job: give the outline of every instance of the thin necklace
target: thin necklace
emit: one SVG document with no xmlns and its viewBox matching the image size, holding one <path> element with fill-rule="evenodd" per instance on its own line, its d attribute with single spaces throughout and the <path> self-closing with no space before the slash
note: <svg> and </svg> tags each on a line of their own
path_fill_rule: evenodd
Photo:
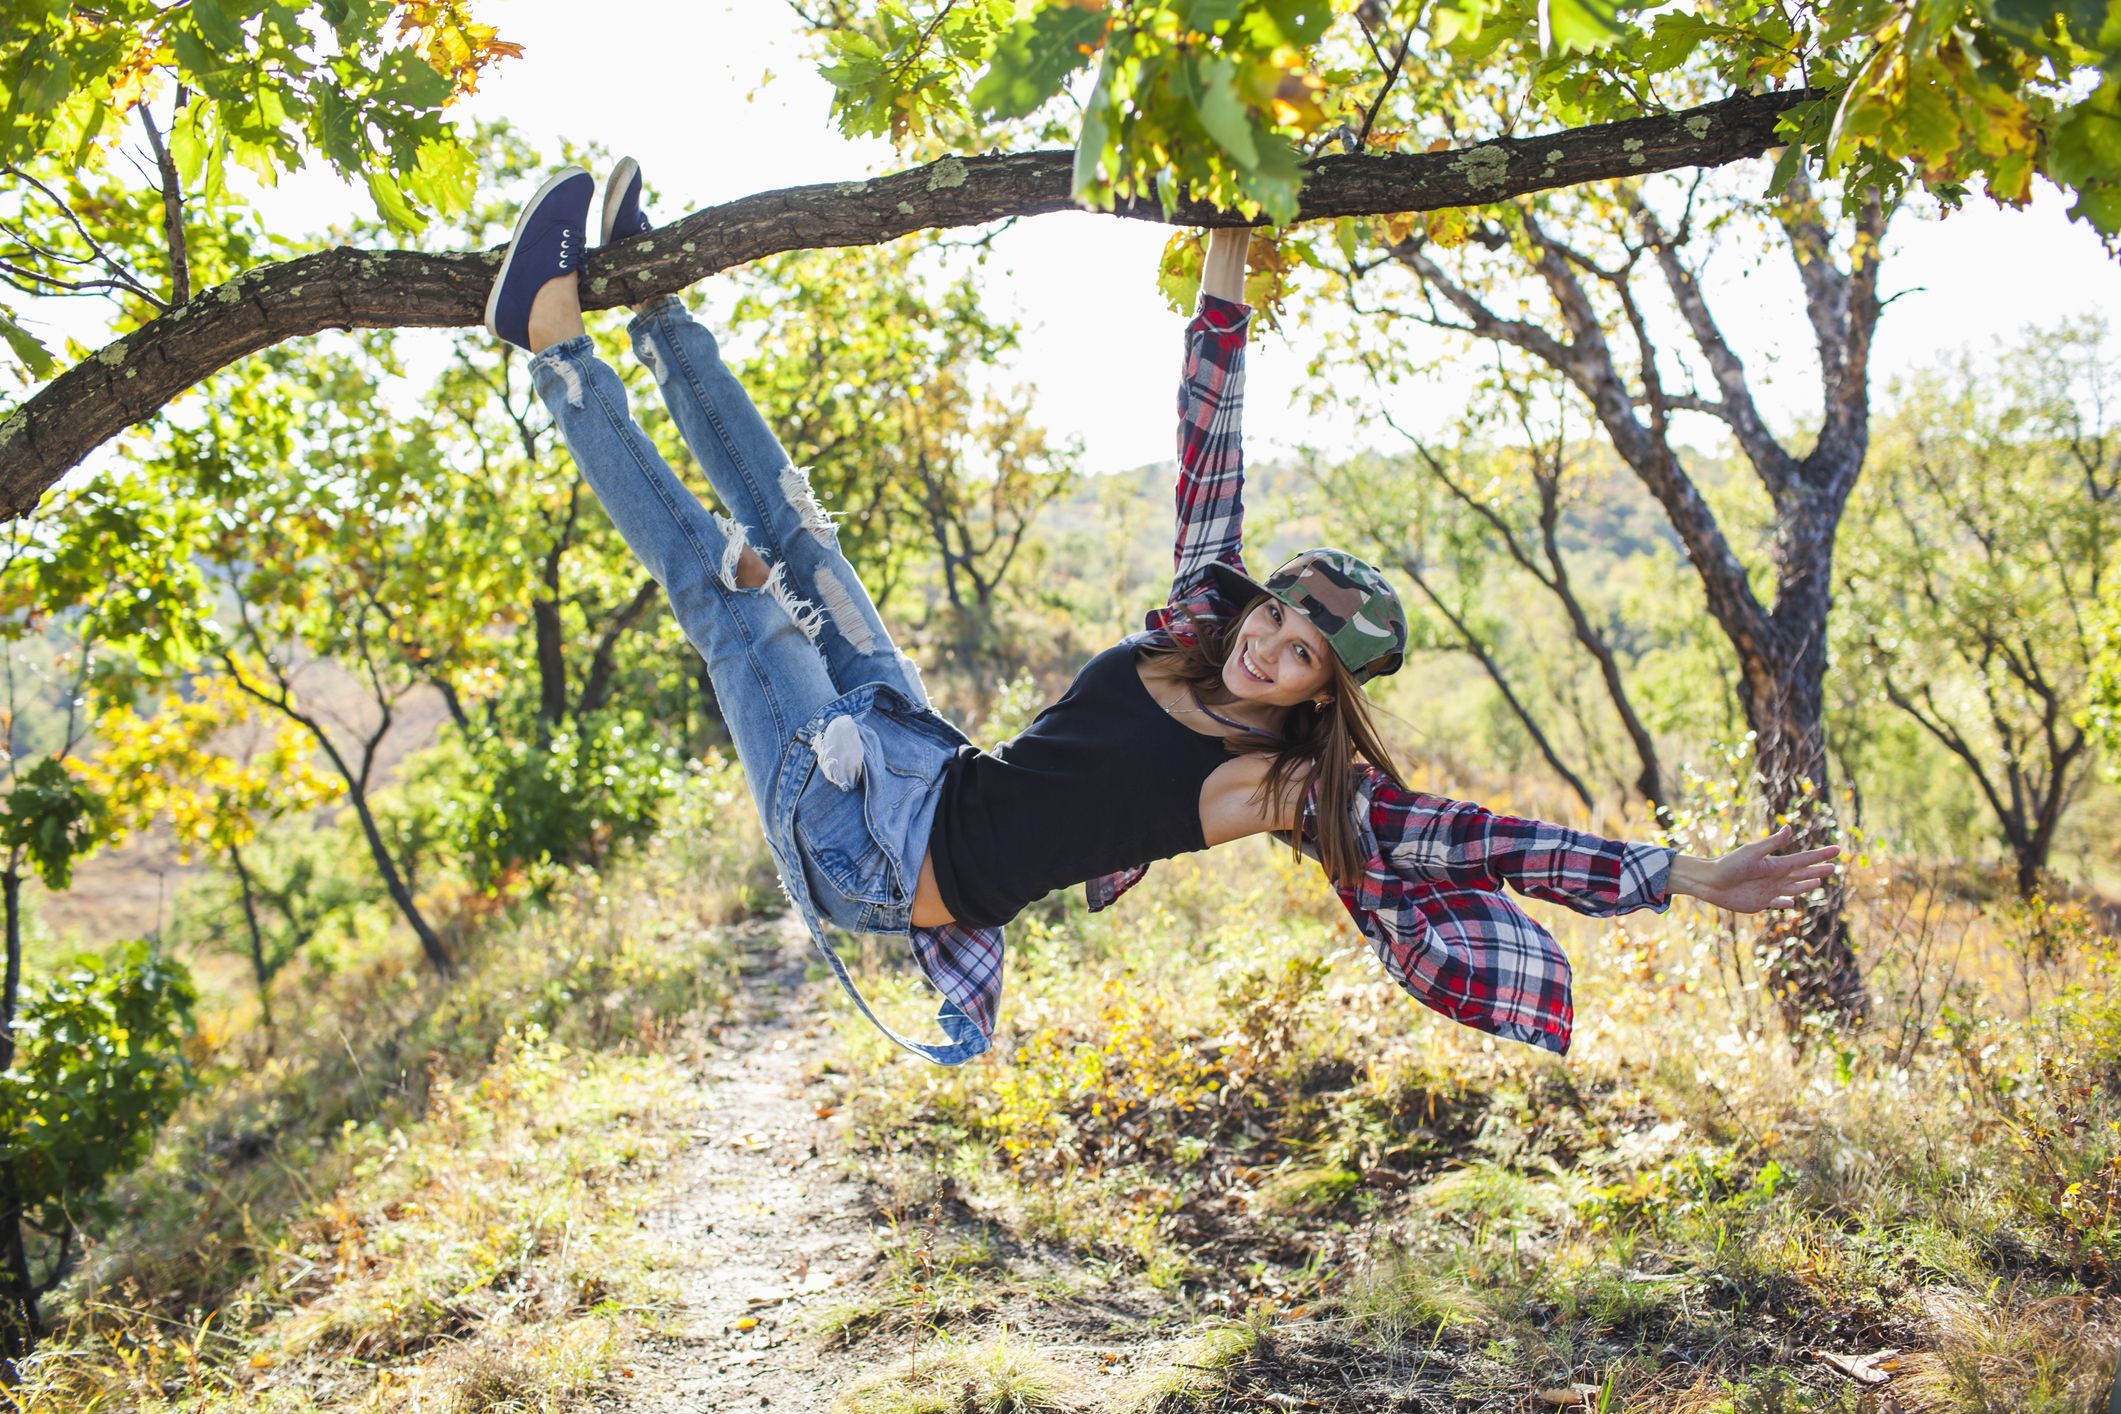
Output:
<svg viewBox="0 0 2121 1414">
<path fill-rule="evenodd" d="M 1182 711 L 1194 710 L 1204 714 L 1221 724 L 1249 733 L 1279 740 L 1278 735 L 1219 714 L 1202 702 L 1197 693 L 1189 687 L 1189 696 L 1196 706 L 1191 709 L 1178 709 Z"/>
</svg>

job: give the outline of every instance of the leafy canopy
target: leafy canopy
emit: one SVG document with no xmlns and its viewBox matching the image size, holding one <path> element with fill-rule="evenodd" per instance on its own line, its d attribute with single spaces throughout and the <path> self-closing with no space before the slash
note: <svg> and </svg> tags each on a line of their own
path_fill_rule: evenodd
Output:
<svg viewBox="0 0 2121 1414">
<path fill-rule="evenodd" d="M 2121 0 L 1693 0 L 1672 6 L 1601 0 L 891 0 L 862 4 L 797 5 L 821 41 L 839 123 L 850 134 L 888 134 L 904 147 L 973 149 L 1062 136 L 1076 144 L 1075 191 L 1087 203 L 1201 197 L 1285 224 L 1296 213 L 1302 158 L 1331 148 L 1405 150 L 1662 112 L 1742 90 L 1818 88 L 1827 95 L 1787 116 L 1791 161 L 1807 155 L 1858 192 L 1874 184 L 1890 195 L 1919 182 L 1950 204 L 1977 185 L 2001 203 L 2022 204 L 2039 174 L 2075 194 L 2073 213 L 2109 237 L 2121 232 Z"/>
<path fill-rule="evenodd" d="M 0 12 L 0 269 L 0 280 L 24 294 L 117 296 L 134 322 L 181 302 L 187 292 L 254 262 L 250 245 L 271 242 L 226 183 L 232 163 L 266 186 L 317 159 L 366 189 L 378 213 L 397 231 L 416 232 L 431 214 L 464 210 L 475 185 L 475 153 L 444 113 L 495 63 L 521 51 L 473 18 L 470 0 L 201 0 L 171 5 L 125 0 L 88 7 L 51 0 L 12 0 Z M 34 378 L 51 374 L 52 354 L 0 303 L 0 335 Z M 171 268 L 167 287 L 150 272 L 166 260 Z M 196 268 L 194 282 L 175 274 L 187 257 Z"/>
</svg>

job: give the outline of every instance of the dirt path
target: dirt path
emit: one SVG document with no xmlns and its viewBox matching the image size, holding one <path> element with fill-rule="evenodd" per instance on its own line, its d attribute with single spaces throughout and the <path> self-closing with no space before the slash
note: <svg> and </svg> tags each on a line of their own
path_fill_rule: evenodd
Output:
<svg viewBox="0 0 2121 1414">
<path fill-rule="evenodd" d="M 815 985 L 803 982 L 808 943 L 798 928 L 779 928 L 761 939 L 744 979 L 751 1014 L 724 1032 L 707 1072 L 716 1099 L 704 1114 L 669 1201 L 649 1219 L 650 1235 L 667 1244 L 679 1277 L 677 1330 L 649 1342 L 630 1364 L 633 1376 L 613 1408 L 632 1414 L 758 1409 L 822 1414 L 859 1365 L 850 1354 L 821 1350 L 801 1319 L 808 1306 L 834 1298 L 876 1261 L 866 1189 L 845 1176 L 804 1075 L 823 1035 Z"/>
</svg>

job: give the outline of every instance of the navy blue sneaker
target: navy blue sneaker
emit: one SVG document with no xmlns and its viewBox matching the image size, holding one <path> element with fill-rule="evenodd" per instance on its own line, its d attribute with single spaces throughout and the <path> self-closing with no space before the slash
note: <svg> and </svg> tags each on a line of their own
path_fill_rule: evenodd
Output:
<svg viewBox="0 0 2121 1414">
<path fill-rule="evenodd" d="M 607 179 L 602 214 L 600 246 L 607 246 L 653 229 L 641 206 L 642 180 L 638 162 L 629 156 L 618 162 Z"/>
<path fill-rule="evenodd" d="M 578 167 L 567 167 L 550 178 L 523 208 L 487 302 L 485 326 L 503 341 L 528 349 L 529 341 L 528 321 L 534 297 L 547 281 L 580 270 L 585 253 L 587 216 L 595 185 L 589 173 Z"/>
</svg>

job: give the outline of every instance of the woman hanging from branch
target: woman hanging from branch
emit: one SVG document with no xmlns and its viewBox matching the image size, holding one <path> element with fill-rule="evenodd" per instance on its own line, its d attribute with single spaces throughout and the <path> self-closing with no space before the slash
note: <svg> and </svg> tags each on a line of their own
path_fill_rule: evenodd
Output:
<svg viewBox="0 0 2121 1414">
<path fill-rule="evenodd" d="M 1014 740 L 980 751 L 936 711 L 836 542 L 833 524 L 721 358 L 714 337 L 672 296 L 639 307 L 630 338 L 726 513 L 710 512 L 681 484 L 631 417 L 622 384 L 585 335 L 577 286 L 595 183 L 577 167 L 548 180 L 522 213 L 487 305 L 488 328 L 533 354 L 531 375 L 583 472 L 705 660 L 788 895 L 855 1004 L 902 1046 L 937 1063 L 958 1064 L 989 1049 L 1001 991 L 1004 923 L 1055 888 L 1085 883 L 1092 909 L 1110 906 L 1155 860 L 1269 832 L 1317 860 L 1395 981 L 1428 1006 L 1489 1033 L 1563 1053 L 1572 1026 L 1568 962 L 1550 935 L 1506 897 L 1504 885 L 1597 916 L 1665 906 L 1681 893 L 1741 912 L 1788 907 L 1833 872 L 1833 848 L 1778 855 L 1784 830 L 1711 861 L 1509 816 L 1408 789 L 1371 721 L 1362 684 L 1401 666 L 1408 632 L 1399 599 L 1378 570 L 1342 550 L 1308 549 L 1259 580 L 1241 562 L 1245 230 L 1210 234 L 1199 311 L 1185 332 L 1174 586 L 1142 631 L 1090 659 L 1065 694 Z M 904 937 L 941 997 L 939 1042 L 906 1039 L 876 1020 L 829 942 L 826 927 Z M 638 166 L 628 158 L 612 173 L 601 209 L 605 244 L 647 232 Z"/>
</svg>

